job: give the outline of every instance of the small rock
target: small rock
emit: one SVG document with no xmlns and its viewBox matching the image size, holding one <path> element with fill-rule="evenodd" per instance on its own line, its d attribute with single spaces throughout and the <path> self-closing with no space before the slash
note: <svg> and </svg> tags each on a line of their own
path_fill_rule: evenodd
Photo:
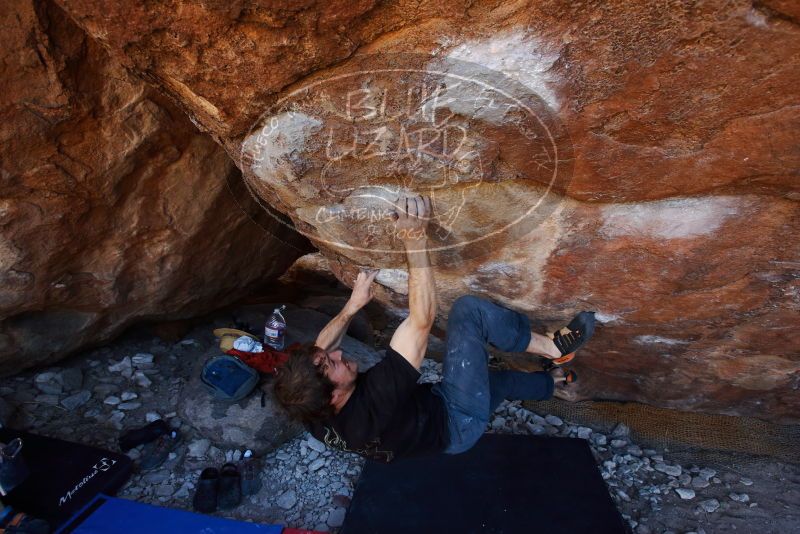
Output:
<svg viewBox="0 0 800 534">
<path fill-rule="evenodd" d="M 196 344 L 196 341 L 193 339 L 189 338 L 181 341 L 180 340 L 180 345 L 187 346 Z"/>
<path fill-rule="evenodd" d="M 545 418 L 537 414 L 531 412 L 529 416 L 530 421 L 535 424 L 542 425 L 546 424 L 546 422 Z"/>
<path fill-rule="evenodd" d="M 114 363 L 108 367 L 109 372 L 116 373 L 120 373 L 128 379 L 132 374 L 132 363 L 130 357 L 126 356 L 121 361 Z"/>
<path fill-rule="evenodd" d="M 163 484 L 156 487 L 156 495 L 162 497 L 166 497 L 171 496 L 175 491 L 175 487 L 170 484 Z"/>
<path fill-rule="evenodd" d="M 630 502 L 630 498 L 625 491 L 621 490 L 622 489 L 617 489 L 616 492 L 619 497 L 624 501 L 626 502 Z"/>
<path fill-rule="evenodd" d="M 694 498 L 696 494 L 693 489 L 685 488 L 676 488 L 675 491 L 680 497 L 683 500 L 690 500 Z"/>
<path fill-rule="evenodd" d="M 533 435 L 541 435 L 547 432 L 545 427 L 539 424 L 532 423 L 526 421 L 525 426 L 529 432 Z"/>
<path fill-rule="evenodd" d="M 169 479 L 170 473 L 166 470 L 161 470 L 153 472 L 143 475 L 142 479 L 145 483 L 153 485 L 160 484 Z"/>
<path fill-rule="evenodd" d="M 147 412 L 145 415 L 145 419 L 148 423 L 156 421 L 162 419 L 160 415 L 158 413 L 154 412 Z"/>
<path fill-rule="evenodd" d="M 330 512 L 327 519 L 327 525 L 332 528 L 338 528 L 343 525 L 346 514 L 346 510 L 343 508 L 337 508 Z"/>
<path fill-rule="evenodd" d="M 36 388 L 44 394 L 59 395 L 63 392 L 63 386 L 60 375 L 51 371 L 38 374 L 34 377 L 34 384 Z"/>
<path fill-rule="evenodd" d="M 296 494 L 294 490 L 288 490 L 278 497 L 277 502 L 276 500 L 277 505 L 286 510 L 293 508 L 297 502 L 297 498 Z"/>
<path fill-rule="evenodd" d="M 745 503 L 749 502 L 750 499 L 748 494 L 744 493 L 740 494 L 734 493 L 730 493 L 729 496 L 730 499 L 737 502 Z"/>
<path fill-rule="evenodd" d="M 147 388 L 151 386 L 152 382 L 142 371 L 136 371 L 133 375 L 133 382 L 137 385 L 143 388 Z"/>
<path fill-rule="evenodd" d="M 612 437 L 626 437 L 630 435 L 630 430 L 628 426 L 623 423 L 619 423 L 612 431 Z"/>
<path fill-rule="evenodd" d="M 116 429 L 121 430 L 122 428 L 122 421 L 125 416 L 124 412 L 116 411 L 109 417 L 109 421 Z"/>
<path fill-rule="evenodd" d="M 125 410 L 125 411 L 137 409 L 141 407 L 141 403 L 139 402 L 125 402 L 120 404 L 116 407 L 120 410 Z"/>
<path fill-rule="evenodd" d="M 132 364 L 136 366 L 140 366 L 143 364 L 149 364 L 153 363 L 154 355 L 149 353 L 137 353 L 131 358 Z"/>
<path fill-rule="evenodd" d="M 753 481 L 752 480 L 748 478 L 742 477 L 740 480 L 741 483 L 746 486 L 750 486 L 753 485 Z"/>
<path fill-rule="evenodd" d="M 65 398 L 61 401 L 61 405 L 70 410 L 74 410 L 79 407 L 88 402 L 91 397 L 91 393 L 87 389 L 75 394 Z"/>
<path fill-rule="evenodd" d="M 630 445 L 626 450 L 629 454 L 633 456 L 640 457 L 644 454 L 641 448 L 636 445 Z"/>
<path fill-rule="evenodd" d="M 611 441 L 611 447 L 614 448 L 620 448 L 624 447 L 628 444 L 626 440 L 623 440 L 615 439 Z"/>
<path fill-rule="evenodd" d="M 591 428 L 585 427 L 578 427 L 577 432 L 577 437 L 581 439 L 589 439 L 591 436 L 593 432 Z"/>
<path fill-rule="evenodd" d="M 545 418 L 545 421 L 550 425 L 554 426 L 559 427 L 563 425 L 563 421 L 559 417 L 552 415 L 548 414 Z"/>
<path fill-rule="evenodd" d="M 654 468 L 655 470 L 666 474 L 673 477 L 677 477 L 681 475 L 682 471 L 681 467 L 676 465 L 668 465 L 662 462 L 657 462 Z"/>
<path fill-rule="evenodd" d="M 719 501 L 715 499 L 708 499 L 710 500 L 701 501 L 699 504 L 702 509 L 708 513 L 712 513 L 719 509 L 720 505 Z"/>
<path fill-rule="evenodd" d="M 138 394 L 135 393 L 130 391 L 126 391 L 121 393 L 121 400 L 124 401 L 129 401 L 138 398 Z"/>
<path fill-rule="evenodd" d="M 178 490 L 174 495 L 175 498 L 180 499 L 184 499 L 189 497 L 193 488 L 189 482 L 185 482 Z"/>
<path fill-rule="evenodd" d="M 594 434 L 592 437 L 592 441 L 598 446 L 605 446 L 607 443 L 607 439 L 605 435 L 601 434 Z"/>
<path fill-rule="evenodd" d="M 119 397 L 111 395 L 106 398 L 105 398 L 103 402 L 108 405 L 114 406 L 119 405 L 121 401 Z"/>
<path fill-rule="evenodd" d="M 210 440 L 206 439 L 199 439 L 191 442 L 188 446 L 188 456 L 198 458 L 205 456 L 210 446 Z"/>
<path fill-rule="evenodd" d="M 308 447 L 315 451 L 319 453 L 325 452 L 326 448 L 325 444 L 312 436 L 309 436 L 307 443 Z"/>
<path fill-rule="evenodd" d="M 698 476 L 699 476 L 707 480 L 708 480 L 715 476 L 717 472 L 713 469 L 709 468 L 702 468 L 699 473 Z"/>
<path fill-rule="evenodd" d="M 708 480 L 699 476 L 697 476 L 692 478 L 691 483 L 692 487 L 696 488 L 697 489 L 702 489 L 708 487 L 710 484 Z"/>
<path fill-rule="evenodd" d="M 504 417 L 498 416 L 492 420 L 491 425 L 492 429 L 497 430 L 499 430 L 505 427 L 506 423 L 506 419 Z"/>
<path fill-rule="evenodd" d="M 324 466 L 325 464 L 325 460 L 321 458 L 319 458 L 315 460 L 308 466 L 309 471 L 314 472 L 318 470 Z"/>
</svg>

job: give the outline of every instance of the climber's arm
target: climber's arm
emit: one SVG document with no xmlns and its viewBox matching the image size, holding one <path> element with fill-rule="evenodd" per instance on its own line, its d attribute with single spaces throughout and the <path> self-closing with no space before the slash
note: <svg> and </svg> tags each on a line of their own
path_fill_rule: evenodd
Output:
<svg viewBox="0 0 800 534">
<path fill-rule="evenodd" d="M 418 370 L 421 366 L 427 347 L 428 336 L 436 314 L 436 297 L 434 276 L 427 249 L 427 226 L 431 213 L 430 199 L 426 197 L 401 199 L 396 226 L 397 233 L 402 242 L 406 252 L 409 272 L 409 315 L 399 326 L 391 339 L 390 346 L 405 358 Z"/>
<path fill-rule="evenodd" d="M 371 300 L 373 295 L 371 285 L 378 271 L 367 273 L 362 271 L 358 275 L 354 284 L 352 293 L 350 298 L 340 313 L 329 322 L 318 335 L 315 345 L 327 351 L 332 351 L 339 347 L 352 319 L 358 311 L 362 308 Z"/>
</svg>

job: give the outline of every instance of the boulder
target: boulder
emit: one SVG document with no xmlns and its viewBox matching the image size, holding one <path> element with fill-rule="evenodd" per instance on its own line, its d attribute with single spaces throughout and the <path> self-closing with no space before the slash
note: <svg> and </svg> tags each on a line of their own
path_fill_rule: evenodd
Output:
<svg viewBox="0 0 800 534">
<path fill-rule="evenodd" d="M 399 311 L 406 305 L 404 264 L 388 219 L 397 192 L 435 192 L 433 239 L 441 326 L 452 301 L 463 292 L 484 295 L 528 314 L 540 330 L 562 326 L 579 309 L 597 310 L 600 323 L 594 340 L 574 363 L 581 376 L 578 397 L 639 401 L 677 409 L 748 415 L 797 423 L 800 404 L 797 315 L 800 304 L 797 235 L 800 231 L 797 132 L 800 121 L 800 32 L 797 9 L 791 2 L 708 2 L 690 7 L 664 2 L 523 1 L 516 3 L 442 1 L 410 6 L 405 0 L 314 3 L 300 7 L 290 2 L 144 4 L 133 2 L 56 1 L 117 60 L 171 97 L 223 146 L 244 172 L 247 187 L 284 223 L 289 220 L 321 250 L 338 278 L 349 285 L 362 265 L 383 268 L 377 299 Z M 75 332 L 94 319 L 84 309 L 49 318 Z M 18 271 L 12 281 L 20 287 L 30 282 Z"/>
<path fill-rule="evenodd" d="M 280 225 L 271 219 L 259 227 L 242 211 L 256 206 L 246 191 L 236 189 L 239 173 L 221 147 L 200 133 L 182 111 L 111 58 L 101 44 L 87 36 L 58 6 L 45 1 L 15 0 L 5 3 L 0 18 L 7 29 L 0 37 L 0 158 L 2 162 L 0 210 L 0 374 L 54 361 L 85 346 L 105 342 L 138 319 L 178 318 L 199 315 L 232 301 L 285 270 L 298 251 L 272 236 L 281 234 Z"/>
</svg>

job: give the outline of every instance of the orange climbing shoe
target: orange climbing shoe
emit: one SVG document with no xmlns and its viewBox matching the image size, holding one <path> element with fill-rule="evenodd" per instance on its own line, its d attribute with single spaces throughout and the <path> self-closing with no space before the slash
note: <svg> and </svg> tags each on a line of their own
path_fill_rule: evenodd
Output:
<svg viewBox="0 0 800 534">
<path fill-rule="evenodd" d="M 576 351 L 584 346 L 592 336 L 594 332 L 595 322 L 595 312 L 583 311 L 574 317 L 567 326 L 552 334 L 551 339 L 559 350 L 562 356 L 558 358 L 550 360 L 554 365 L 563 365 L 573 360 L 575 356 Z"/>
</svg>

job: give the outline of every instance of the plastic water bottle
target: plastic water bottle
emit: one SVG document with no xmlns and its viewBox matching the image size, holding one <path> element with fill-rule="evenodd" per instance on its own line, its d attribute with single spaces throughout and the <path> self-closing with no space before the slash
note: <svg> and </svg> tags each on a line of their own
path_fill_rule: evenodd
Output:
<svg viewBox="0 0 800 534">
<path fill-rule="evenodd" d="M 285 332 L 287 327 L 285 319 L 281 313 L 285 308 L 285 304 L 273 310 L 274 311 L 268 319 L 265 326 L 264 343 L 275 350 L 281 350 L 284 348 L 285 340 Z"/>
</svg>

